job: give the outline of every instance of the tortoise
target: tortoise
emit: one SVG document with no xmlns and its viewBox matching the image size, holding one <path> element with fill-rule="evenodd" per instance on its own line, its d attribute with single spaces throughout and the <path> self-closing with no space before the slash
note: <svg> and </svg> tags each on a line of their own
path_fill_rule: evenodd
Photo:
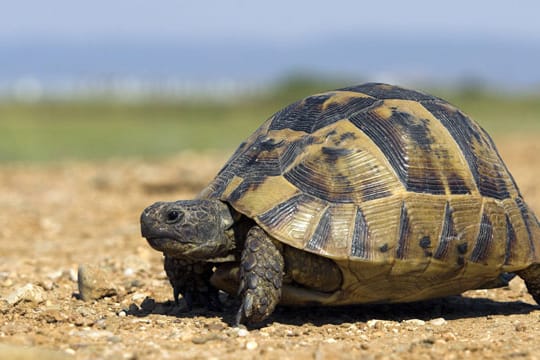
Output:
<svg viewBox="0 0 540 360">
<path fill-rule="evenodd" d="M 448 102 L 424 93 L 386 84 L 368 83 L 309 96 L 282 109 L 268 119 L 240 146 L 210 184 L 193 200 L 158 202 L 146 208 L 141 214 L 141 232 L 151 246 L 164 254 L 165 269 L 174 291 L 175 302 L 181 294 L 189 308 L 196 303 L 219 309 L 218 290 L 240 295 L 241 303 L 235 323 L 256 323 L 267 319 L 278 304 L 299 305 L 333 305 L 410 302 L 459 294 L 467 290 L 485 288 L 501 283 L 503 274 L 516 274 L 522 278 L 536 302 L 540 303 L 540 225 L 532 210 L 528 207 L 490 137 L 476 122 Z"/>
</svg>

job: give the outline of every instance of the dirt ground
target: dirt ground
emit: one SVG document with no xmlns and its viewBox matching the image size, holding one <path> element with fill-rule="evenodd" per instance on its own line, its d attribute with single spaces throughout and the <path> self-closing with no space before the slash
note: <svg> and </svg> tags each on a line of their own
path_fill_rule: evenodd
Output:
<svg viewBox="0 0 540 360">
<path fill-rule="evenodd" d="M 42 165 L 0 165 L 0 359 L 17 358 L 136 359 L 176 359 L 189 358 L 212 359 L 296 359 L 444 359 L 485 358 L 540 359 L 540 309 L 527 293 L 521 280 L 515 278 L 507 288 L 470 291 L 464 295 L 414 304 L 365 306 L 338 308 L 277 309 L 269 322 L 258 329 L 231 328 L 237 304 L 235 300 L 225 298 L 225 312 L 217 313 L 198 308 L 189 313 L 171 303 L 172 292 L 162 268 L 162 256 L 150 248 L 140 236 L 138 218 L 141 210 L 154 201 L 190 198 L 210 180 L 226 159 L 225 155 L 200 155 L 186 153 L 157 162 L 129 160 L 113 160 L 101 163 L 66 163 Z M 496 139 L 501 153 L 531 207 L 540 213 L 540 143 L 536 137 L 512 137 Z M 99 300 L 84 302 L 78 297 L 77 270 L 80 264 L 99 266 L 117 293 Z M 18 299 L 22 289 L 31 289 Z"/>
</svg>

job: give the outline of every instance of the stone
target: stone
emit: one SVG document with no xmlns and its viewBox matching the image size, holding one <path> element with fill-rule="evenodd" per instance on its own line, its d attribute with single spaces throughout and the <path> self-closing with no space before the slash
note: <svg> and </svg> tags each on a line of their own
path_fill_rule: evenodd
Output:
<svg viewBox="0 0 540 360">
<path fill-rule="evenodd" d="M 6 298 L 7 304 L 14 305 L 22 301 L 26 301 L 38 304 L 43 302 L 47 299 L 46 295 L 45 290 L 38 286 L 28 283 L 22 287 L 17 289 L 8 295 Z"/>
<path fill-rule="evenodd" d="M 404 323 L 408 325 L 419 326 L 424 326 L 426 322 L 420 319 L 408 319 L 410 320 L 405 320 Z"/>
<path fill-rule="evenodd" d="M 518 321 L 514 323 L 515 329 L 517 331 L 525 331 L 527 330 L 527 326 L 523 323 Z"/>
<path fill-rule="evenodd" d="M 77 282 L 78 280 L 78 273 L 74 270 L 76 269 L 70 268 L 68 271 L 68 276 L 70 280 L 70 281 Z"/>
<path fill-rule="evenodd" d="M 142 300 L 146 299 L 148 297 L 147 294 L 141 293 L 136 293 L 132 295 L 131 300 L 136 302 Z"/>
<path fill-rule="evenodd" d="M 78 274 L 77 274 L 79 294 L 82 300 L 86 301 L 97 300 L 107 296 L 112 296 L 117 294 L 117 288 L 109 281 L 110 274 L 98 266 L 89 264 L 87 265 L 80 265 L 78 269 Z"/>
<path fill-rule="evenodd" d="M 191 339 L 192 343 L 200 345 L 200 344 L 204 344 L 210 341 L 217 340 L 220 338 L 218 334 L 214 333 L 211 333 L 203 335 L 194 337 Z"/>
<path fill-rule="evenodd" d="M 63 275 L 64 271 L 62 270 L 57 270 L 52 272 L 51 272 L 46 275 L 48 279 L 55 281 L 59 279 Z"/>
<path fill-rule="evenodd" d="M 443 318 L 436 318 L 429 321 L 429 324 L 436 326 L 441 326 L 446 324 L 448 322 Z"/>
<path fill-rule="evenodd" d="M 245 337 L 249 335 L 249 331 L 248 330 L 243 328 L 239 328 L 237 331 L 237 336 L 240 337 Z"/>
<path fill-rule="evenodd" d="M 250 340 L 252 341 L 248 341 L 245 346 L 246 346 L 247 351 L 248 350 L 253 350 L 257 348 L 258 347 L 258 343 L 256 341 Z"/>
<path fill-rule="evenodd" d="M 44 280 L 40 280 L 38 284 L 44 289 L 48 291 L 49 291 L 53 290 L 55 286 L 54 282 L 48 279 L 42 279 Z"/>
</svg>

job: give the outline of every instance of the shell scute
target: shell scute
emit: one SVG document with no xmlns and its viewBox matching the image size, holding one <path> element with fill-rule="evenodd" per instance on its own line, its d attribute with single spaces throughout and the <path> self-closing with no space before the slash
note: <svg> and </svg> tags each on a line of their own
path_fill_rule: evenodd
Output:
<svg viewBox="0 0 540 360">
<path fill-rule="evenodd" d="M 277 130 L 290 129 L 296 131 L 300 131 L 309 134 L 327 126 L 338 120 L 349 117 L 356 112 L 368 107 L 377 102 L 377 99 L 361 93 L 341 91 L 336 91 L 312 96 L 292 104 L 277 113 L 273 118 L 269 126 L 269 130 Z"/>
<path fill-rule="evenodd" d="M 472 193 L 476 191 L 476 187 L 470 174 L 470 169 L 466 166 L 462 155 L 455 142 L 441 125 L 438 119 L 419 103 L 408 100 L 385 100 L 379 106 L 357 114 L 351 118 L 351 122 L 366 134 L 381 150 L 408 191 L 423 193 L 439 194 Z"/>
<path fill-rule="evenodd" d="M 517 188 L 505 165 L 502 161 L 492 141 L 482 128 L 477 124 L 470 120 L 467 116 L 457 109 L 446 103 L 438 101 L 434 102 L 425 102 L 421 104 L 431 112 L 448 131 L 457 144 L 466 161 L 481 195 L 501 200 L 510 197 L 515 197 L 519 195 Z"/>
</svg>

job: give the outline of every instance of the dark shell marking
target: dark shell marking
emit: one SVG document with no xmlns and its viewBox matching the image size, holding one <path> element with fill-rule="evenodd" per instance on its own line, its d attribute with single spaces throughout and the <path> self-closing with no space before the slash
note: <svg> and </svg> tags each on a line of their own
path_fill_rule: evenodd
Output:
<svg viewBox="0 0 540 360">
<path fill-rule="evenodd" d="M 472 120 L 453 106 L 436 97 L 384 84 L 365 84 L 312 96 L 288 106 L 271 117 L 240 147 L 201 196 L 227 201 L 236 210 L 252 218 L 272 236 L 294 247 L 340 260 L 392 263 L 400 271 L 399 263 L 412 258 L 426 268 L 433 262 L 443 262 L 461 269 L 470 264 L 488 264 L 493 268 L 518 269 L 528 262 L 537 261 L 539 254 L 535 245 L 538 222 L 523 201 L 514 181 L 500 157 L 490 137 Z"/>
<path fill-rule="evenodd" d="M 330 92 L 324 94 L 312 96 L 288 106 L 274 115 L 268 130 L 277 130 L 288 129 L 296 131 L 301 131 L 305 133 L 310 134 L 335 122 L 342 119 L 348 118 L 357 112 L 375 103 L 377 99 L 365 96 L 359 97 L 349 97 L 346 102 L 337 101 L 333 102 L 333 98 L 338 98 L 340 94 L 337 92 Z"/>
<path fill-rule="evenodd" d="M 361 210 L 357 207 L 355 218 L 354 229 L 351 246 L 351 256 L 362 259 L 369 259 L 370 249 L 368 241 L 368 237 L 369 235 L 365 218 Z"/>
<path fill-rule="evenodd" d="M 450 244 L 451 244 L 458 240 L 456 231 L 453 220 L 453 210 L 447 201 L 444 214 L 443 225 L 441 235 L 439 241 L 439 245 L 434 255 L 434 258 L 439 259 L 444 259 L 447 255 Z"/>
<path fill-rule="evenodd" d="M 404 201 L 401 208 L 400 222 L 399 229 L 399 234 L 397 247 L 396 254 L 397 259 L 405 259 L 407 254 L 408 244 L 410 240 L 410 222 L 406 204 Z"/>
<path fill-rule="evenodd" d="M 515 184 L 488 135 L 476 124 L 460 111 L 446 103 L 440 102 L 421 102 L 421 104 L 435 116 L 448 130 L 457 143 L 468 164 L 473 177 L 481 195 L 501 200 L 513 196 L 517 196 L 518 192 Z"/>
</svg>

